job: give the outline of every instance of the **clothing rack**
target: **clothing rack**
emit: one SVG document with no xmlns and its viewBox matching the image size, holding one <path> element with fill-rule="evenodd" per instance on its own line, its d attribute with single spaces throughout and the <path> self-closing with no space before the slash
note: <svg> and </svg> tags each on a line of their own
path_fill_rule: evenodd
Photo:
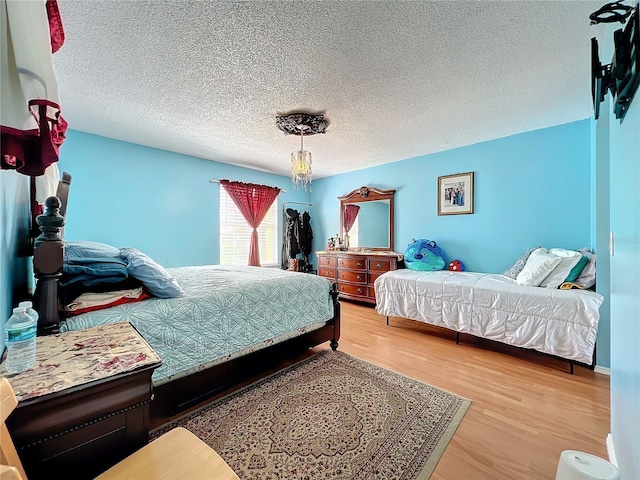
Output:
<svg viewBox="0 0 640 480">
<path fill-rule="evenodd" d="M 285 211 L 285 207 L 288 203 L 289 204 L 306 205 L 307 206 L 310 208 L 315 205 L 312 204 L 303 202 L 288 201 L 283 203 L 283 214 Z"/>
<path fill-rule="evenodd" d="M 303 205 L 307 207 L 305 214 L 309 215 L 309 211 L 313 204 L 304 202 L 287 201 L 282 204 L 282 213 L 285 220 L 283 223 L 285 239 L 283 239 L 282 250 L 282 268 L 287 270 L 287 266 L 285 263 L 285 258 L 289 259 L 288 250 L 288 243 L 286 237 L 288 229 L 286 218 L 286 207 L 288 204 L 293 205 Z M 299 252 L 298 255 L 302 254 L 305 258 L 295 260 L 296 262 L 295 267 L 297 271 L 303 271 L 309 273 L 313 273 L 316 271 L 311 269 L 309 262 L 309 255 L 304 255 L 304 252 Z M 302 269 L 297 262 L 302 262 Z"/>
</svg>

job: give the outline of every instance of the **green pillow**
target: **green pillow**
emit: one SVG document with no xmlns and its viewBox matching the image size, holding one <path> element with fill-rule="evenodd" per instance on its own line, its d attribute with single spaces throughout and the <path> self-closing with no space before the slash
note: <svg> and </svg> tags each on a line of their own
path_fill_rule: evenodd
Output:
<svg viewBox="0 0 640 480">
<path fill-rule="evenodd" d="M 578 277 L 589 261 L 588 257 L 583 254 L 581 258 L 578 262 L 571 270 L 566 278 L 563 282 L 574 282 Z"/>
</svg>

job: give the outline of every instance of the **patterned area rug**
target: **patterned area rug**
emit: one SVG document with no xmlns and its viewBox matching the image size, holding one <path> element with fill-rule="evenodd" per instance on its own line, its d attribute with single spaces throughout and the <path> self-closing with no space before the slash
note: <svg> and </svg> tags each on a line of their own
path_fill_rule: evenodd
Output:
<svg viewBox="0 0 640 480">
<path fill-rule="evenodd" d="M 153 431 L 152 439 L 176 426 L 183 426 L 198 436 L 218 452 L 241 479 L 366 479 L 428 479 L 471 402 L 465 399 L 342 353 L 327 350 L 313 356 Z"/>
</svg>

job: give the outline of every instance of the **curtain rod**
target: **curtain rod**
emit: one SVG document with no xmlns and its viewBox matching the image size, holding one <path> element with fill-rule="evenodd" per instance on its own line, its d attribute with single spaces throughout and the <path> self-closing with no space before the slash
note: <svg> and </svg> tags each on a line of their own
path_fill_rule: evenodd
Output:
<svg viewBox="0 0 640 480">
<path fill-rule="evenodd" d="M 310 203 L 291 201 L 287 201 L 283 203 L 283 211 L 286 204 L 292 204 L 305 205 L 310 207 L 314 206 L 314 205 Z"/>
<path fill-rule="evenodd" d="M 220 183 L 220 180 L 216 179 L 217 178 L 212 178 L 210 181 L 210 183 Z M 283 193 L 286 193 L 286 190 L 282 189 L 279 190 Z"/>
</svg>

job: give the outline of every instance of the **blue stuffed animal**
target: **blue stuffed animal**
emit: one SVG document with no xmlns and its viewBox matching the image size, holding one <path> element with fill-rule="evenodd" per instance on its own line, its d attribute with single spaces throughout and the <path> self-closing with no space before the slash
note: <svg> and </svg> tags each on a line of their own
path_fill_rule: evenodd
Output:
<svg viewBox="0 0 640 480">
<path fill-rule="evenodd" d="M 437 246 L 435 241 L 424 239 L 413 239 L 406 249 L 404 259 L 406 268 L 414 270 L 428 271 L 443 270 L 446 264 L 445 255 L 443 251 Z"/>
</svg>

